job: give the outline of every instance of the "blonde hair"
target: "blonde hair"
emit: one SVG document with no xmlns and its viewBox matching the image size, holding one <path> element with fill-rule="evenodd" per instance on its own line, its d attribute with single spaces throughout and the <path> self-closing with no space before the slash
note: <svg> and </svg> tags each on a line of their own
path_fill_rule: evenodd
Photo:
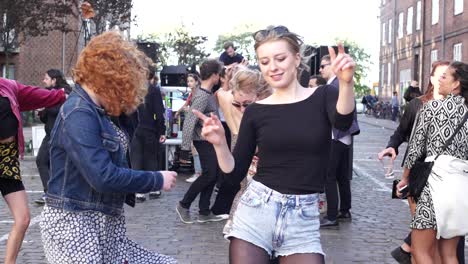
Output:
<svg viewBox="0 0 468 264">
<path fill-rule="evenodd" d="M 272 90 L 267 83 L 263 78 L 262 74 L 258 71 L 245 68 L 238 68 L 234 74 L 230 81 L 230 85 L 233 93 L 238 92 L 242 92 L 246 94 L 255 94 L 258 98 L 262 99 L 267 97 L 272 94 Z"/>
<path fill-rule="evenodd" d="M 129 42 L 123 39 L 119 33 L 115 32 L 106 32 L 93 38 L 80 54 L 76 65 L 73 71 L 75 82 L 86 86 L 98 95 L 107 113 L 113 116 L 118 116 L 124 112 L 128 114 L 132 112 L 142 103 L 147 92 L 147 77 L 149 72 L 148 68 L 150 61 L 146 55 Z"/>
</svg>

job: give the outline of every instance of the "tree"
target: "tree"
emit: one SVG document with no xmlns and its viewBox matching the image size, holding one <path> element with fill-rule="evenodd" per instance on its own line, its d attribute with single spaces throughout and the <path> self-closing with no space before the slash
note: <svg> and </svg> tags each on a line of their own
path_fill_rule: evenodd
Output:
<svg viewBox="0 0 468 264">
<path fill-rule="evenodd" d="M 224 51 L 224 43 L 228 41 L 233 42 L 237 52 L 243 55 L 247 60 L 251 61 L 255 59 L 254 40 L 252 36 L 253 32 L 251 29 L 252 25 L 244 25 L 239 27 L 236 31 L 240 33 L 231 33 L 219 35 L 217 41 L 216 41 L 214 50 L 220 54 Z"/>
<path fill-rule="evenodd" d="M 137 37 L 137 41 L 146 42 L 155 42 L 159 44 L 158 57 L 157 62 L 161 62 L 164 66 L 170 63 L 171 59 L 176 58 L 177 64 L 182 65 L 198 65 L 206 58 L 211 55 L 205 51 L 204 43 L 205 44 L 208 37 L 192 35 L 183 25 L 180 27 L 175 29 L 174 33 L 160 34 L 151 34 Z"/>
<path fill-rule="evenodd" d="M 219 35 L 217 40 L 215 46 L 214 50 L 219 53 L 222 53 L 224 50 L 224 43 L 229 41 L 233 43 L 236 48 L 236 52 L 241 54 L 249 61 L 255 60 L 255 53 L 253 40 L 251 32 L 242 32 L 244 33 L 234 34 Z"/>
<path fill-rule="evenodd" d="M 0 0 L 0 47 L 5 55 L 6 59 L 6 67 L 7 77 L 9 77 L 9 55 L 24 42 L 27 38 L 47 35 L 50 31 L 55 30 L 68 31 L 67 25 L 64 19 L 68 14 L 72 13 L 72 5 L 63 0 Z"/>
<path fill-rule="evenodd" d="M 94 11 L 94 16 L 90 19 L 94 24 L 94 33 L 98 35 L 104 32 L 108 29 L 112 28 L 117 27 L 121 30 L 125 30 L 129 29 L 131 22 L 134 20 L 131 16 L 131 10 L 133 5 L 131 0 L 86 0 L 91 6 Z M 79 7 L 79 0 L 74 0 L 75 6 Z M 79 10 L 78 8 L 74 10 Z"/>
<path fill-rule="evenodd" d="M 178 65 L 187 65 L 200 64 L 202 60 L 210 56 L 210 54 L 206 53 L 204 45 L 208 38 L 205 36 L 193 36 L 183 25 L 176 29 L 174 33 L 167 34 L 167 40 L 164 44 L 164 48 L 167 50 L 171 50 L 175 53 L 178 58 Z"/>
<path fill-rule="evenodd" d="M 349 53 L 356 63 L 354 78 L 355 83 L 354 87 L 355 91 L 357 97 L 360 97 L 370 93 L 371 88 L 364 84 L 363 83 L 364 79 L 367 77 L 367 73 L 369 70 L 372 63 L 370 59 L 371 56 L 362 48 L 355 42 L 348 40 L 344 40 L 343 43 L 344 47 L 349 47 Z"/>
</svg>

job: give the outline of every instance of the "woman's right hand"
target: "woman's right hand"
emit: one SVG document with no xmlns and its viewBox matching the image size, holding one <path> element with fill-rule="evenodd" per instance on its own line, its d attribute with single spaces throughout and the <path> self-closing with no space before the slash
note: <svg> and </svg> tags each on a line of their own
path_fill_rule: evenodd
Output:
<svg viewBox="0 0 468 264">
<path fill-rule="evenodd" d="M 378 153 L 378 159 L 381 160 L 382 160 L 384 156 L 391 156 L 391 159 L 394 160 L 396 159 L 396 152 L 394 148 L 393 147 L 389 147 L 385 149 Z"/>
<path fill-rule="evenodd" d="M 177 174 L 175 171 L 160 171 L 163 177 L 163 185 L 162 189 L 165 191 L 168 191 L 175 187 Z"/>
<path fill-rule="evenodd" d="M 402 178 L 398 184 L 397 183 L 396 189 L 397 187 L 396 194 L 399 198 L 402 198 L 402 194 L 399 190 L 404 187 L 408 185 L 409 184 L 408 177 L 402 177 Z"/>
<path fill-rule="evenodd" d="M 226 144 L 225 132 L 222 124 L 218 117 L 215 114 L 211 113 L 209 117 L 200 112 L 196 110 L 192 110 L 193 113 L 199 118 L 203 121 L 202 135 L 204 138 L 206 140 L 215 146 Z"/>
</svg>

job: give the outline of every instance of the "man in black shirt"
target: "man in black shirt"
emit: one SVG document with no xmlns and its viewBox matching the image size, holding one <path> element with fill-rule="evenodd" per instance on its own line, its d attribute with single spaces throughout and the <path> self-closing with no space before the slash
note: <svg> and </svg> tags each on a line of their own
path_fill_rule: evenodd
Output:
<svg viewBox="0 0 468 264">
<path fill-rule="evenodd" d="M 139 122 L 133 137 L 131 144 L 130 153 L 131 165 L 133 169 L 153 171 L 159 170 L 158 163 L 158 155 L 161 143 L 162 143 L 166 140 L 165 129 L 166 131 L 164 114 L 165 110 L 160 89 L 157 83 L 157 78 L 153 69 L 150 68 L 148 93 L 145 97 L 145 102 L 138 107 L 138 116 Z M 146 200 L 146 196 L 143 194 L 137 194 L 136 197 L 137 202 L 142 202 Z M 150 198 L 158 198 L 161 194 L 159 191 L 150 193 Z"/>
<path fill-rule="evenodd" d="M 245 63 L 245 61 L 244 57 L 240 54 L 236 53 L 236 51 L 232 42 L 229 41 L 224 43 L 224 50 L 225 50 L 220 56 L 219 60 L 226 66 L 230 65 L 234 63 Z"/>
</svg>

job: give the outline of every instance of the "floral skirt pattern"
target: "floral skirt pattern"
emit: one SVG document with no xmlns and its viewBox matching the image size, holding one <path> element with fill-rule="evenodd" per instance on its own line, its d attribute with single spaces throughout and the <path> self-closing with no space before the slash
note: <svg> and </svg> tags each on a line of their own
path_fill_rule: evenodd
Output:
<svg viewBox="0 0 468 264">
<path fill-rule="evenodd" d="M 430 188 L 428 184 L 426 184 L 417 203 L 416 208 L 415 214 L 411 222 L 410 227 L 412 229 L 416 229 L 420 230 L 427 229 L 432 229 L 437 230 L 437 225 L 434 208 L 432 198 L 430 191 Z"/>
<path fill-rule="evenodd" d="M 174 258 L 160 254 L 152 252 L 140 246 L 126 237 L 125 217 L 123 215 L 119 216 L 109 216 L 99 212 L 94 211 L 78 212 L 69 212 L 56 208 L 45 206 L 42 215 L 42 220 L 40 223 L 41 233 L 46 257 L 49 263 L 54 264 L 88 263 L 139 264 L 143 263 L 160 264 L 172 264 L 177 262 Z"/>
<path fill-rule="evenodd" d="M 0 177 L 8 179 L 21 180 L 20 172 L 20 168 L 18 156 L 18 150 L 17 143 L 15 141 L 7 143 L 0 143 Z"/>
</svg>

